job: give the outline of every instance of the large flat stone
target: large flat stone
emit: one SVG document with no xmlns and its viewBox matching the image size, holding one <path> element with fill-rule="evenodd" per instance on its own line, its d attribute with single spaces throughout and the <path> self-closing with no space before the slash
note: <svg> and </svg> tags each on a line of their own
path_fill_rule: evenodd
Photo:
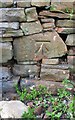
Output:
<svg viewBox="0 0 75 120">
<path fill-rule="evenodd" d="M 73 20 L 58 20 L 56 24 L 57 27 L 65 27 L 70 28 L 68 27 L 72 28 L 75 28 L 75 21 Z"/>
<path fill-rule="evenodd" d="M 41 76 L 40 74 L 41 78 L 41 79 L 53 81 L 61 81 L 65 79 L 65 78 L 68 79 L 69 79 L 69 70 L 57 69 L 52 69 L 48 66 L 50 65 L 46 65 L 46 69 L 43 65 L 41 68 Z"/>
<path fill-rule="evenodd" d="M 9 42 L 14 40 L 11 38 L 2 38 L 1 36 L 0 41 L 1 42 Z"/>
<path fill-rule="evenodd" d="M 33 34 L 34 33 L 38 33 L 42 31 L 42 27 L 39 21 L 35 21 L 37 22 L 25 23 L 21 23 L 21 26 L 20 26 L 23 31 L 25 35 Z"/>
<path fill-rule="evenodd" d="M 37 6 L 38 7 L 45 6 L 49 6 L 50 4 L 50 0 L 40 0 L 42 1 L 38 0 L 32 0 L 31 3 L 32 6 Z"/>
<path fill-rule="evenodd" d="M 13 5 L 13 0 L 0 0 L 0 7 L 9 7 Z"/>
<path fill-rule="evenodd" d="M 11 37 L 18 37 L 23 36 L 23 33 L 21 29 L 17 30 L 3 30 L 0 35 L 0 37 L 8 38 Z"/>
<path fill-rule="evenodd" d="M 75 46 L 75 34 L 70 34 L 69 36 L 68 34 L 66 41 L 65 40 L 66 45 L 73 46 Z"/>
<path fill-rule="evenodd" d="M 25 11 L 28 23 L 30 21 L 34 21 L 38 20 L 38 17 L 37 12 L 35 7 L 33 7 L 25 9 Z"/>
<path fill-rule="evenodd" d="M 17 7 L 24 7 L 22 8 L 26 7 L 30 7 L 30 1 L 32 0 L 13 0 L 17 3 Z"/>
<path fill-rule="evenodd" d="M 24 37 L 22 37 L 14 39 L 13 46 L 14 44 L 14 55 L 15 59 L 19 62 L 19 61 L 22 62 L 26 61 L 27 60 L 33 60 L 35 51 L 34 46 L 35 48 L 35 41 L 31 39 L 28 39 L 32 37 L 30 36 L 31 37 L 26 36 Z"/>
<path fill-rule="evenodd" d="M 5 42 L 7 43 L 0 43 L 0 63 L 5 63 L 9 60 L 12 59 L 13 54 L 12 49 L 12 44 L 9 42 Z"/>
<path fill-rule="evenodd" d="M 13 68 L 13 74 L 18 76 L 19 75 L 23 77 L 28 77 L 33 78 L 37 77 L 38 72 L 38 68 L 37 65 L 33 64 L 35 65 L 30 64 L 28 65 L 29 64 L 26 65 L 22 64 L 24 65 L 20 64 L 15 64 Z"/>
<path fill-rule="evenodd" d="M 0 29 L 3 29 L 1 28 L 6 29 L 19 29 L 19 22 L 0 22 Z"/>
<path fill-rule="evenodd" d="M 11 21 L 15 21 L 13 22 L 17 21 L 16 22 L 20 21 L 18 22 L 26 21 L 26 17 L 24 12 L 24 8 L 0 8 L 0 21 L 6 21 L 4 22 L 9 21 L 10 22 Z"/>
</svg>

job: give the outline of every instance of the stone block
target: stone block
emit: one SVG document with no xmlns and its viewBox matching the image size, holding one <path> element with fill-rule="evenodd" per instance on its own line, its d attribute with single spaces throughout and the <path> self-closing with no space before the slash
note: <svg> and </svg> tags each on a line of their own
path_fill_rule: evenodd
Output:
<svg viewBox="0 0 75 120">
<path fill-rule="evenodd" d="M 53 81 L 62 81 L 66 78 L 67 79 L 69 79 L 69 70 L 65 70 L 57 69 L 50 69 L 49 65 L 46 65 L 46 69 L 43 65 L 43 67 L 41 67 L 41 76 L 40 74 L 41 78 L 41 79 Z"/>
<path fill-rule="evenodd" d="M 12 21 L 17 22 L 20 21 L 18 22 L 26 21 L 26 16 L 24 12 L 24 8 L 0 8 L 0 21 L 1 21 L 5 22 L 3 21 L 7 22 L 5 21 L 12 22 L 10 21 L 14 22 Z"/>
<path fill-rule="evenodd" d="M 59 59 L 42 59 L 42 64 L 50 64 L 48 65 L 53 64 L 54 65 L 55 63 L 55 65 L 59 63 Z"/>
<path fill-rule="evenodd" d="M 44 29 L 49 28 L 54 28 L 55 26 L 55 24 L 53 23 L 43 23 L 42 25 Z"/>
<path fill-rule="evenodd" d="M 33 7 L 25 9 L 25 11 L 28 23 L 30 21 L 34 21 L 38 20 L 38 17 L 37 12 L 35 7 Z"/>
<path fill-rule="evenodd" d="M 9 42 L 5 42 L 7 43 L 0 43 L 0 63 L 5 63 L 9 60 L 12 59 L 13 54 L 12 49 L 12 44 Z"/>
<path fill-rule="evenodd" d="M 13 74 L 18 76 L 19 75 L 23 77 L 28 77 L 33 78 L 37 77 L 38 72 L 38 68 L 37 65 L 28 64 L 26 65 L 22 64 L 24 65 L 20 64 L 15 64 L 13 68 Z"/>
<path fill-rule="evenodd" d="M 41 21 L 43 23 L 50 23 L 48 22 L 53 23 L 56 21 L 52 18 L 42 18 Z"/>
<path fill-rule="evenodd" d="M 62 27 L 71 28 L 75 28 L 75 21 L 73 20 L 58 20 L 56 24 L 57 27 Z"/>
<path fill-rule="evenodd" d="M 75 65 L 75 56 L 67 56 L 68 64 Z"/>
<path fill-rule="evenodd" d="M 15 59 L 19 62 L 23 62 L 27 60 L 33 60 L 35 51 L 34 46 L 35 48 L 35 41 L 28 38 L 30 37 L 26 36 L 24 37 L 22 37 L 14 39 L 13 46 L 14 44 L 14 55 Z"/>
<path fill-rule="evenodd" d="M 13 0 L 0 0 L 0 5 L 1 9 L 3 7 L 11 7 L 13 4 Z"/>
<path fill-rule="evenodd" d="M 69 52 L 68 50 L 68 55 L 71 56 L 75 56 L 75 47 L 70 47 Z"/>
<path fill-rule="evenodd" d="M 2 30 L 0 36 L 1 37 L 6 37 L 4 38 L 13 37 L 18 37 L 23 36 L 23 33 L 21 29 L 17 30 Z"/>
<path fill-rule="evenodd" d="M 0 29 L 15 29 L 15 30 L 19 29 L 19 22 L 0 22 Z"/>
<path fill-rule="evenodd" d="M 40 0 L 42 1 L 38 0 L 32 0 L 31 3 L 32 6 L 42 7 L 43 6 L 49 6 L 50 4 L 50 0 Z"/>
<path fill-rule="evenodd" d="M 2 38 L 1 36 L 0 41 L 1 42 L 10 42 L 14 40 L 11 38 Z"/>
<path fill-rule="evenodd" d="M 70 34 L 69 36 L 68 34 L 66 41 L 65 40 L 66 45 L 71 46 L 75 46 L 75 34 Z"/>
<path fill-rule="evenodd" d="M 42 31 L 42 27 L 39 21 L 35 21 L 37 22 L 24 23 L 21 23 L 21 26 L 20 26 L 23 31 L 25 35 L 33 34 L 34 33 L 38 33 Z"/>
<path fill-rule="evenodd" d="M 25 8 L 26 7 L 30 7 L 30 1 L 32 0 L 13 0 L 17 3 L 17 7 L 21 7 Z"/>
<path fill-rule="evenodd" d="M 61 27 L 63 28 L 59 27 L 55 27 L 57 28 L 55 29 L 58 33 L 67 34 L 74 34 L 75 32 L 75 28 L 69 28 Z"/>
</svg>

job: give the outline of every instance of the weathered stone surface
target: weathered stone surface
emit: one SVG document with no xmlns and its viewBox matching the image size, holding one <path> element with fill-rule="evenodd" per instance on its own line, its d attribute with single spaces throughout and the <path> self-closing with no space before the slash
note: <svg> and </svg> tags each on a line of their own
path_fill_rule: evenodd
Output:
<svg viewBox="0 0 75 120">
<path fill-rule="evenodd" d="M 26 7 L 30 7 L 30 1 L 32 0 L 14 0 L 17 4 L 18 7 L 24 7 L 22 8 Z"/>
<path fill-rule="evenodd" d="M 46 6 L 50 5 L 50 0 L 40 0 L 42 1 L 38 0 L 34 1 L 36 0 L 32 0 L 31 3 L 32 6 L 36 6 L 41 7 L 42 6 Z"/>
<path fill-rule="evenodd" d="M 63 55 L 67 52 L 67 49 L 65 44 L 56 32 L 46 32 L 44 35 L 44 39 L 36 42 L 35 45 L 36 50 L 35 54 L 35 58 L 40 58 L 38 59 L 46 58 L 59 57 Z"/>
<path fill-rule="evenodd" d="M 19 22 L 0 22 L 0 29 L 4 28 L 5 29 L 19 29 Z"/>
<path fill-rule="evenodd" d="M 0 63 L 5 63 L 12 58 L 13 53 L 12 50 L 12 46 L 10 42 L 6 42 L 8 43 L 0 43 Z"/>
<path fill-rule="evenodd" d="M 42 59 L 42 64 L 58 64 L 59 63 L 59 59 Z"/>
<path fill-rule="evenodd" d="M 26 21 L 26 17 L 24 12 L 24 8 L 0 8 L 0 21 L 4 21 L 2 22 L 6 21 L 4 22 L 9 21 L 7 22 L 14 21 L 15 22 L 16 20 L 16 22 L 20 21 L 18 22 Z"/>
<path fill-rule="evenodd" d="M 39 21 L 35 21 L 37 22 L 27 23 L 21 23 L 21 26 L 20 26 L 23 31 L 25 35 L 33 34 L 34 33 L 38 33 L 42 31 L 42 27 Z"/>
<path fill-rule="evenodd" d="M 68 64 L 75 65 L 75 56 L 67 56 Z"/>
<path fill-rule="evenodd" d="M 23 36 L 23 33 L 21 29 L 17 30 L 3 30 L 1 34 L 0 33 L 0 37 L 6 37 L 4 38 L 8 37 L 6 38 L 11 37 L 18 37 Z"/>
<path fill-rule="evenodd" d="M 70 55 L 75 56 L 75 47 L 70 47 L 69 51 L 68 52 L 69 57 Z"/>
<path fill-rule="evenodd" d="M 10 79 L 11 75 L 10 70 L 6 67 L 2 67 L 1 65 L 0 70 L 0 80 L 7 79 L 5 80 Z"/>
<path fill-rule="evenodd" d="M 20 101 L 16 100 L 17 101 L 10 100 L 12 101 L 3 101 L 5 102 L 1 101 L 0 103 L 0 107 L 1 111 L 0 112 L 1 118 L 21 118 L 22 115 L 24 111 L 27 112 L 28 112 L 28 108 L 25 104 Z"/>
<path fill-rule="evenodd" d="M 34 21 L 38 20 L 38 16 L 36 10 L 36 8 L 34 7 L 30 8 L 25 9 L 25 11 L 28 23 L 30 21 Z"/>
<path fill-rule="evenodd" d="M 52 18 L 43 18 L 42 17 L 41 22 L 46 23 L 51 22 L 49 23 L 54 23 L 56 21 Z"/>
<path fill-rule="evenodd" d="M 14 40 L 11 38 L 2 38 L 1 36 L 0 41 L 1 42 L 9 42 Z"/>
<path fill-rule="evenodd" d="M 22 37 L 14 39 L 13 46 L 14 44 L 14 56 L 16 60 L 17 58 L 18 63 L 19 61 L 22 62 L 23 62 L 27 60 L 33 60 L 34 56 L 35 48 L 34 50 L 35 45 L 35 41 L 28 38 L 30 37 L 26 36 L 24 37 Z"/>
<path fill-rule="evenodd" d="M 68 27 L 72 28 L 75 28 L 75 21 L 73 20 L 58 20 L 56 24 L 57 27 L 65 27 L 70 28 Z"/>
<path fill-rule="evenodd" d="M 13 0 L 0 0 L 0 7 L 9 7 L 13 5 Z"/>
<path fill-rule="evenodd" d="M 75 34 L 71 34 L 69 35 L 68 35 L 66 40 L 65 43 L 70 46 L 75 46 Z"/>
<path fill-rule="evenodd" d="M 65 13 L 64 14 L 62 13 L 56 12 L 52 12 L 44 10 L 40 12 L 39 13 L 40 16 L 50 17 L 63 18 L 70 18 L 70 15 Z M 73 17 L 72 15 L 71 19 L 75 19 L 75 14 L 73 14 Z"/>
<path fill-rule="evenodd" d="M 43 65 L 43 67 L 41 67 L 41 79 L 53 81 L 61 81 L 66 78 L 67 79 L 69 79 L 69 70 L 65 70 L 57 69 L 50 69 L 49 65 L 46 65 L 46 69 Z"/>
<path fill-rule="evenodd" d="M 55 30 L 59 33 L 66 34 L 74 34 L 75 32 L 75 28 L 68 28 L 62 27 L 64 28 L 58 27 L 57 26 Z"/>
<path fill-rule="evenodd" d="M 2 101 L 2 80 L 0 80 L 0 101 Z"/>
<path fill-rule="evenodd" d="M 42 24 L 42 25 L 44 29 L 49 28 L 54 28 L 55 26 L 55 24 L 53 23 L 46 23 Z"/>
<path fill-rule="evenodd" d="M 13 74 L 16 75 L 20 75 L 20 76 L 34 78 L 36 76 L 37 76 L 38 71 L 38 67 L 35 65 L 30 64 L 28 65 L 24 65 L 20 64 L 22 65 L 16 64 L 15 64 L 13 68 Z"/>
</svg>

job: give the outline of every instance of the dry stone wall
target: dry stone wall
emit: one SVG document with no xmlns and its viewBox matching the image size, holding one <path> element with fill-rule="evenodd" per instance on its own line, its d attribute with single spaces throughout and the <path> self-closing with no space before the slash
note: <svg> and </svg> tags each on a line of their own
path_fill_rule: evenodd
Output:
<svg viewBox="0 0 75 120">
<path fill-rule="evenodd" d="M 12 74 L 24 77 L 36 78 L 36 79 L 40 77 L 42 79 L 56 81 L 61 81 L 65 78 L 69 79 L 69 67 L 72 67 L 75 63 L 74 61 L 75 57 L 75 15 L 74 4 L 74 0 L 64 2 L 63 0 L 40 0 L 29 0 L 0 0 L 0 56 L 0 64 L 3 65 L 3 70 L 4 72 L 6 66 L 10 75 Z"/>
</svg>

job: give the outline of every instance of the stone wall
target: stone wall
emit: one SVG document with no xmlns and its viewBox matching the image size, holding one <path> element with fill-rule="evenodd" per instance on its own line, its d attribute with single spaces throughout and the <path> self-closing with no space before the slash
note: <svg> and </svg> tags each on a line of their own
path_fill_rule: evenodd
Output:
<svg viewBox="0 0 75 120">
<path fill-rule="evenodd" d="M 69 78 L 69 68 L 73 66 L 75 63 L 74 58 L 75 60 L 75 27 L 74 0 L 64 2 L 63 0 L 57 1 L 59 0 L 42 0 L 40 3 L 40 0 L 3 0 L 5 1 L 0 0 L 0 56 L 0 64 L 2 69 L 0 71 L 2 71 L 2 77 L 3 79 L 12 75 L 25 77 L 36 78 L 36 79 L 40 77 L 41 79 L 48 80 L 57 81 L 61 81 L 65 78 Z"/>
</svg>

